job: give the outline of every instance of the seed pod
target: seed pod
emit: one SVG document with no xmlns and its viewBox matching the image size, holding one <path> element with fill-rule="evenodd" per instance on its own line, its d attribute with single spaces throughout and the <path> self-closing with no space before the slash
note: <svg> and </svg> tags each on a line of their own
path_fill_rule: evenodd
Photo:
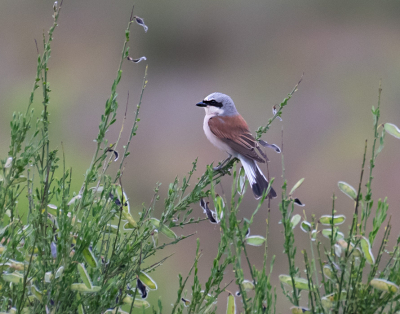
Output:
<svg viewBox="0 0 400 314">
<path fill-rule="evenodd" d="M 332 235 L 332 229 L 323 229 L 321 232 L 323 236 L 330 239 Z M 333 235 L 334 237 L 334 241 L 336 241 L 344 238 L 344 234 L 338 231 L 336 233 L 334 229 Z"/>
<path fill-rule="evenodd" d="M 82 280 L 88 289 L 91 289 L 93 286 L 90 278 L 88 274 L 86 269 L 83 264 L 79 263 L 78 262 L 77 266 L 80 276 Z"/>
<path fill-rule="evenodd" d="M 245 238 L 245 242 L 250 245 L 255 246 L 259 246 L 263 245 L 266 240 L 264 237 L 256 235 L 257 236 L 249 236 Z"/>
<path fill-rule="evenodd" d="M 134 63 L 138 63 L 142 61 L 146 60 L 148 59 L 144 56 L 143 56 L 139 58 L 135 58 L 137 59 L 128 56 L 127 59 L 127 60 L 132 62 Z M 119 158 L 117 157 L 114 161 L 115 161 Z"/>
<path fill-rule="evenodd" d="M 181 298 L 181 300 L 186 308 L 187 307 L 191 304 L 191 301 L 187 299 L 183 298 Z"/>
<path fill-rule="evenodd" d="M 352 186 L 345 182 L 341 181 L 339 181 L 338 184 L 339 189 L 345 194 L 355 201 L 356 201 L 357 197 L 357 193 L 355 189 Z"/>
<path fill-rule="evenodd" d="M 11 157 L 9 157 L 6 161 L 5 166 L 4 164 L 4 168 L 10 168 L 11 167 L 13 158 Z"/>
<path fill-rule="evenodd" d="M 400 130 L 396 125 L 389 123 L 385 123 L 384 126 L 385 131 L 391 135 L 399 139 L 400 139 Z"/>
<path fill-rule="evenodd" d="M 343 224 L 346 218 L 344 215 L 341 215 L 333 216 L 333 220 L 331 215 L 323 215 L 319 220 L 319 222 L 323 225 L 338 225 Z"/>
<path fill-rule="evenodd" d="M 316 241 L 317 235 L 318 234 L 317 230 L 313 230 L 311 233 L 311 239 L 312 241 Z"/>
<path fill-rule="evenodd" d="M 50 283 L 53 279 L 54 277 L 52 273 L 53 272 L 47 272 L 45 273 L 45 277 L 44 279 L 46 283 Z"/>
<path fill-rule="evenodd" d="M 89 247 L 86 247 L 82 252 L 82 254 L 86 262 L 89 266 L 93 268 L 97 268 L 98 264 L 98 263 L 92 251 Z"/>
<path fill-rule="evenodd" d="M 35 298 L 41 302 L 42 302 L 43 297 L 43 293 L 34 285 L 32 285 L 30 289 L 32 294 Z"/>
<path fill-rule="evenodd" d="M 353 250 L 354 246 L 354 244 L 352 243 L 350 243 L 350 251 L 352 251 L 352 255 L 355 257 L 360 257 L 363 255 L 358 247 Z M 339 244 L 343 250 L 347 250 L 347 242 L 345 240 L 341 239 L 340 238 L 337 242 L 338 246 Z"/>
<path fill-rule="evenodd" d="M 372 252 L 370 243 L 368 239 L 362 236 L 360 241 L 361 249 L 367 262 L 372 265 L 373 264 L 375 263 L 375 260 L 373 255 Z"/>
<path fill-rule="evenodd" d="M 217 302 L 217 298 L 211 295 L 212 294 L 207 294 L 204 299 L 206 300 L 204 301 L 210 302 L 208 301 L 213 301 L 212 304 L 216 304 Z M 204 294 L 204 290 L 200 291 L 200 294 L 202 295 Z"/>
<path fill-rule="evenodd" d="M 122 298 L 122 302 L 126 304 L 130 304 L 134 303 L 134 305 L 133 306 L 137 308 L 142 308 L 142 307 L 146 308 L 150 307 L 150 303 L 148 301 L 138 298 L 133 299 L 133 297 L 129 295 L 127 295 L 123 300 Z"/>
<path fill-rule="evenodd" d="M 143 19 L 137 16 L 134 16 L 134 18 L 137 24 L 143 27 L 145 32 L 146 33 L 148 29 L 148 25 L 147 27 L 146 24 L 145 24 Z"/>
<path fill-rule="evenodd" d="M 334 304 L 334 302 L 336 298 L 337 293 L 332 293 L 321 298 L 321 303 L 325 310 L 328 311 Z M 340 295 L 340 297 L 339 301 L 343 301 L 347 299 L 346 298 L 347 292 L 343 290 Z"/>
<path fill-rule="evenodd" d="M 312 229 L 312 227 L 310 223 L 306 221 L 302 221 L 300 227 L 301 230 L 307 233 L 311 231 Z"/>
<path fill-rule="evenodd" d="M 22 271 L 24 270 L 26 266 L 25 267 L 25 263 L 13 260 L 10 259 L 7 264 L 9 264 L 9 267 L 15 270 Z"/>
<path fill-rule="evenodd" d="M 294 306 L 290 308 L 292 314 L 309 314 L 313 313 L 307 308 L 301 307 L 299 307 Z"/>
<path fill-rule="evenodd" d="M 342 255 L 342 249 L 340 245 L 336 244 L 334 246 L 334 250 L 335 254 L 337 257 L 341 257 Z"/>
<path fill-rule="evenodd" d="M 375 278 L 370 281 L 370 285 L 376 289 L 383 291 L 389 292 L 391 293 L 395 293 L 399 290 L 399 286 L 398 286 L 392 282 L 382 279 Z"/>
<path fill-rule="evenodd" d="M 64 268 L 62 265 L 56 272 L 55 277 L 56 278 L 58 278 L 62 275 Z"/>
<path fill-rule="evenodd" d="M 310 290 L 310 287 L 313 292 L 315 289 L 315 288 L 312 284 L 309 288 L 309 283 L 307 279 L 304 278 L 294 277 L 294 280 L 295 288 L 303 290 Z M 292 278 L 288 275 L 279 275 L 279 279 L 281 282 L 290 286 L 292 286 Z"/>
<path fill-rule="evenodd" d="M 241 167 L 238 178 L 237 185 L 237 190 L 240 195 L 243 195 L 245 192 L 245 187 L 246 179 L 245 172 L 243 167 Z"/>
<path fill-rule="evenodd" d="M 255 289 L 255 286 L 253 282 L 248 280 L 243 280 L 241 284 L 242 288 L 246 291 L 250 291 Z"/>
<path fill-rule="evenodd" d="M 117 313 L 117 309 L 118 310 L 118 314 L 129 314 L 128 312 L 124 311 L 119 307 L 120 308 L 115 308 L 106 310 L 104 313 L 105 314 L 113 314 Z M 136 306 L 136 302 L 135 300 L 135 304 Z"/>
<path fill-rule="evenodd" d="M 323 268 L 323 273 L 325 277 L 332 280 L 335 279 L 334 273 L 332 267 L 329 265 L 324 265 Z"/>
<path fill-rule="evenodd" d="M 74 196 L 68 203 L 67 205 L 69 206 L 73 204 L 78 200 L 82 198 L 82 195 L 78 194 L 79 195 Z"/>
<path fill-rule="evenodd" d="M 160 222 L 158 219 L 154 218 L 150 218 L 150 223 L 157 229 L 166 236 L 171 239 L 176 239 L 177 237 L 176 235 L 171 229 L 164 225 L 163 224 L 161 230 L 160 227 Z"/>
<path fill-rule="evenodd" d="M 15 272 L 11 273 L 3 273 L 2 276 L 3 280 L 8 281 L 6 282 L 18 283 L 23 282 L 23 275 L 18 272 Z"/>
<path fill-rule="evenodd" d="M 104 228 L 104 232 L 107 232 L 113 234 L 117 234 L 118 230 L 118 226 L 110 224 L 107 224 L 105 230 Z"/>
<path fill-rule="evenodd" d="M 147 288 L 146 287 L 138 277 L 137 279 L 137 283 L 136 287 L 139 291 L 141 294 L 142 299 L 143 299 L 147 298 L 148 294 Z"/>
<path fill-rule="evenodd" d="M 215 224 L 219 222 L 218 220 L 214 218 L 215 213 L 214 212 L 210 210 L 209 205 L 208 207 L 209 202 L 205 202 L 202 198 L 200 201 L 200 206 L 202 207 L 203 211 L 207 216 L 210 222 L 210 223 Z"/>
<path fill-rule="evenodd" d="M 218 222 L 223 219 L 223 215 L 225 207 L 225 204 L 223 198 L 217 194 L 216 193 L 215 202 L 215 209 L 217 220 Z"/>
<path fill-rule="evenodd" d="M 297 214 L 293 216 L 291 220 L 292 229 L 294 229 L 300 221 L 301 220 L 301 216 L 298 214 Z"/>
<path fill-rule="evenodd" d="M 100 291 L 101 290 L 101 286 L 91 286 L 93 287 L 89 289 L 85 284 L 81 283 L 74 283 L 73 285 L 72 283 L 70 289 L 74 291 L 78 291 L 84 293 L 96 293 Z"/>
<path fill-rule="evenodd" d="M 303 182 L 305 178 L 300 179 L 295 185 L 294 185 L 289 194 L 290 195 L 292 195 L 297 188 L 300 187 Z"/>
<path fill-rule="evenodd" d="M 227 309 L 226 313 L 229 314 L 236 314 L 236 310 L 235 297 L 230 293 L 229 292 L 227 305 Z"/>
<path fill-rule="evenodd" d="M 157 285 L 155 281 L 146 273 L 142 271 L 141 271 L 139 275 L 139 278 L 143 284 L 149 288 L 151 290 L 157 290 Z"/>
</svg>

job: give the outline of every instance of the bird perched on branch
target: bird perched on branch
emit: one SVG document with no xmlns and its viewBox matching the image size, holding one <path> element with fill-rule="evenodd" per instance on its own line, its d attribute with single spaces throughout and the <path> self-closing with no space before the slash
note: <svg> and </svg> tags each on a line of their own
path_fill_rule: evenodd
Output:
<svg viewBox="0 0 400 314">
<path fill-rule="evenodd" d="M 206 136 L 211 143 L 218 148 L 228 153 L 229 157 L 220 164 L 215 170 L 219 169 L 233 157 L 238 158 L 241 162 L 256 199 L 259 199 L 268 188 L 268 181 L 258 166 L 256 162 L 264 163 L 268 160 L 266 155 L 261 149 L 258 143 L 252 135 L 245 120 L 238 112 L 231 98 L 227 95 L 215 92 L 209 95 L 195 106 L 204 107 L 206 115 L 204 120 L 203 127 Z M 267 197 L 272 198 L 278 196 L 272 186 Z M 261 157 L 257 154 L 256 149 L 263 156 Z M 267 146 L 273 146 L 264 142 Z"/>
</svg>

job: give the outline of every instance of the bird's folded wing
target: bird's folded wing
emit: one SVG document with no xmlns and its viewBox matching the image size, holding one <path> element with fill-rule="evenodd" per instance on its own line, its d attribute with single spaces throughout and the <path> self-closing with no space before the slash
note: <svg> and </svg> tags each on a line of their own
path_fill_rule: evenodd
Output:
<svg viewBox="0 0 400 314">
<path fill-rule="evenodd" d="M 246 157 L 257 161 L 262 163 L 266 162 L 254 150 L 259 146 L 255 139 L 250 132 L 248 128 L 247 124 L 243 118 L 239 115 L 236 116 L 228 116 L 218 117 L 218 116 L 210 118 L 208 122 L 211 132 L 217 137 L 221 140 L 228 144 L 233 150 L 242 155 Z"/>
</svg>

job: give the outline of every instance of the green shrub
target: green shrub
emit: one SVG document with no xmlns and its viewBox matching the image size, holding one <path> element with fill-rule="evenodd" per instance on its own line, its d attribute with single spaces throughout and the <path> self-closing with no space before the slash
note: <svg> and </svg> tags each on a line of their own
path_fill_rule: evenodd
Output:
<svg viewBox="0 0 400 314">
<path fill-rule="evenodd" d="M 246 191 L 246 180 L 243 169 L 237 169 L 237 160 L 232 160 L 219 170 L 214 170 L 210 164 L 204 173 L 189 190 L 189 184 L 196 169 L 197 160 L 180 185 L 177 178 L 170 184 L 164 204 L 164 209 L 159 219 L 153 217 L 155 205 L 159 199 L 157 186 L 150 207 L 143 207 L 136 221 L 130 212 L 129 197 L 124 193 L 123 182 L 124 161 L 129 155 L 129 145 L 138 128 L 140 106 L 147 82 L 145 73 L 141 92 L 129 138 L 121 155 L 115 150 L 119 141 L 110 145 L 105 137 L 107 130 L 115 123 L 118 106 L 116 89 L 122 77 L 121 67 L 124 60 L 140 62 L 129 57 L 129 38 L 131 25 L 135 23 L 147 30 L 142 18 L 131 15 L 125 35 L 120 64 L 100 122 L 96 149 L 79 191 L 71 191 L 72 169 L 66 169 L 64 154 L 51 149 L 49 138 L 49 103 L 51 92 L 48 80 L 48 65 L 53 37 L 61 7 L 54 3 L 54 22 L 43 42 L 43 53 L 38 55 L 37 72 L 26 112 L 13 114 L 11 124 L 11 141 L 8 157 L 1 161 L 0 194 L 0 269 L 0 313 L 123 313 L 141 310 L 151 306 L 145 297 L 158 287 L 149 274 L 157 270 L 168 257 L 148 266 L 147 259 L 168 245 L 173 245 L 192 235 L 177 237 L 174 228 L 209 220 L 220 225 L 220 240 L 209 278 L 202 284 L 198 275 L 198 261 L 201 256 L 199 239 L 193 265 L 185 279 L 180 274 L 176 300 L 171 313 L 215 313 L 218 308 L 229 314 L 241 311 L 248 313 L 276 313 L 277 290 L 271 286 L 271 275 L 275 257 L 268 266 L 268 220 L 265 236 L 248 234 L 258 211 L 266 201 L 267 190 L 249 219 L 238 219 L 238 211 Z M 372 111 L 374 119 L 374 138 L 368 178 L 365 193 L 362 188 L 367 150 L 366 142 L 358 190 L 343 182 L 339 182 L 339 189 L 352 199 L 354 210 L 351 227 L 345 235 L 338 228 L 347 218 L 336 213 L 334 194 L 331 214 L 307 222 L 307 216 L 293 215 L 294 205 L 302 202 L 292 195 L 303 182 L 302 178 L 287 194 L 287 181 L 282 185 L 282 198 L 279 206 L 282 216 L 284 247 L 289 266 L 288 275 L 279 275 L 284 294 L 292 304 L 292 313 L 394 313 L 400 310 L 398 287 L 400 280 L 399 250 L 397 245 L 390 253 L 386 248 L 391 229 L 390 218 L 384 227 L 388 209 L 387 200 L 379 200 L 373 215 L 372 174 L 376 158 L 383 147 L 385 131 L 400 139 L 400 132 L 396 126 L 388 123 L 381 126 L 383 131 L 379 134 L 380 102 Z M 309 234 L 311 258 L 303 249 L 305 268 L 303 273 L 295 264 L 296 249 L 294 232 L 297 225 Z M 215 185 L 227 174 L 233 178 L 230 202 L 215 193 Z M 258 270 L 251 262 L 247 250 L 248 245 L 264 247 L 263 267 Z M 257 140 L 268 130 L 271 123 L 279 116 L 296 90 L 298 84 L 278 107 L 274 117 L 257 130 Z M 35 123 L 32 106 L 36 90 L 42 88 L 43 108 L 39 119 Z M 200 203 L 209 218 L 192 218 L 190 205 Z M 383 227 L 385 232 L 375 259 L 371 249 L 378 233 Z M 228 266 L 234 269 L 235 283 L 222 284 Z M 28 196 L 28 210 L 22 211 L 17 207 L 18 199 Z M 108 175 L 109 164 L 119 161 L 117 174 Z M 162 313 L 163 307 L 161 300 L 150 309 L 155 313 Z M 320 240 L 322 235 L 329 238 L 331 244 L 325 248 Z M 386 265 L 380 265 L 383 254 L 390 255 Z M 189 293 L 186 283 L 193 274 L 193 284 Z M 367 221 L 373 216 L 372 229 L 367 232 Z M 167 241 L 159 245 L 158 233 Z M 250 278 L 244 278 L 244 271 L 248 267 Z M 301 307 L 301 303 L 307 303 L 308 308 Z M 120 137 L 124 126 L 125 117 L 122 123 Z"/>
</svg>

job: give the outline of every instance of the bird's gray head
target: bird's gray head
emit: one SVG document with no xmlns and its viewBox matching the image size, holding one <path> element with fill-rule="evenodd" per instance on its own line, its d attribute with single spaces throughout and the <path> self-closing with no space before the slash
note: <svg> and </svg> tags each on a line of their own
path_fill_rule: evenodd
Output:
<svg viewBox="0 0 400 314">
<path fill-rule="evenodd" d="M 195 104 L 200 107 L 204 107 L 207 115 L 212 115 L 229 116 L 238 114 L 233 101 L 228 95 L 216 92 L 205 97 L 203 101 Z"/>
</svg>

